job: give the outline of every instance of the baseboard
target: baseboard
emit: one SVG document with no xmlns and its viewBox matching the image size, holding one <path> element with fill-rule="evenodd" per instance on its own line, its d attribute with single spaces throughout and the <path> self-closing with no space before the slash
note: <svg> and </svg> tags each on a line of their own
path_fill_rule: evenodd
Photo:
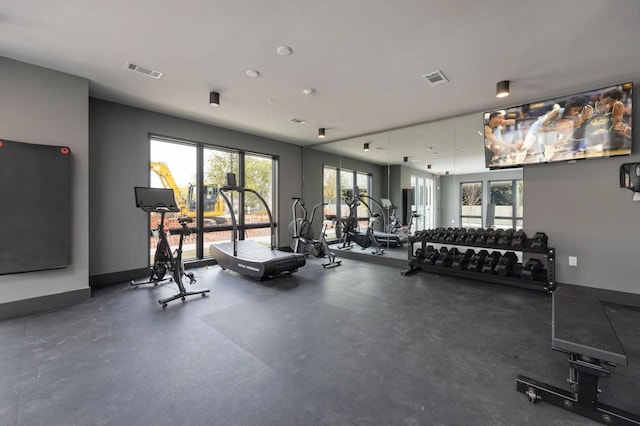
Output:
<svg viewBox="0 0 640 426">
<path fill-rule="evenodd" d="M 91 298 L 91 288 L 86 288 L 78 290 L 21 300 L 0 304 L 0 320 L 2 320 L 24 316 L 47 311 L 52 309 L 65 307 L 71 305 L 81 303 Z"/>
<path fill-rule="evenodd" d="M 571 294 L 594 298 L 604 302 L 628 306 L 638 308 L 640 308 L 640 294 L 631 293 L 614 290 L 591 287 L 564 283 L 557 283 L 558 287 L 558 291 L 562 292 L 564 288 L 570 288 Z"/>
<path fill-rule="evenodd" d="M 338 259 L 342 258 L 374 263 L 380 265 L 381 265 L 399 268 L 407 268 L 407 260 L 403 258 L 399 258 L 383 255 L 374 255 L 370 252 L 374 249 L 367 250 L 369 251 L 361 250 L 359 246 L 355 246 L 351 249 L 339 249 L 334 247 L 330 247 L 332 251 L 336 254 Z"/>
<path fill-rule="evenodd" d="M 150 272 L 148 267 L 143 268 L 104 274 L 93 275 L 89 277 L 89 283 L 91 288 L 96 288 L 145 278 L 149 278 Z M 213 259 L 204 259 L 195 261 L 187 262 L 185 264 L 185 269 L 199 268 L 206 266 L 216 265 L 218 263 Z"/>
<path fill-rule="evenodd" d="M 146 268 L 142 268 L 105 274 L 93 275 L 89 277 L 89 284 L 91 288 L 96 288 L 144 278 L 149 276 L 149 269 L 147 266 Z"/>
</svg>

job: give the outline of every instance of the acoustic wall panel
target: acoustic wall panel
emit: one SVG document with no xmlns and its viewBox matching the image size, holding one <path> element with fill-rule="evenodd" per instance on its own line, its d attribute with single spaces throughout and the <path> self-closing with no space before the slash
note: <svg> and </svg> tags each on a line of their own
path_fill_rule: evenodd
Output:
<svg viewBox="0 0 640 426">
<path fill-rule="evenodd" d="M 71 244 L 71 153 L 68 147 L 25 143 L 0 139 L 0 274 L 5 274 L 63 268 L 69 265 Z"/>
</svg>

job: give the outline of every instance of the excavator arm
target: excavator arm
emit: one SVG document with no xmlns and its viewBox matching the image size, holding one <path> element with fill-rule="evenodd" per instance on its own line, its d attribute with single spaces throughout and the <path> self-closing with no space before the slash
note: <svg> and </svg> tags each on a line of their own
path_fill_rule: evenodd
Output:
<svg viewBox="0 0 640 426">
<path fill-rule="evenodd" d="M 164 188 L 173 190 L 175 198 L 181 210 L 181 214 L 194 218 L 196 215 L 196 187 L 190 184 L 188 192 L 188 200 L 183 197 L 176 183 L 168 166 L 164 162 L 150 161 L 150 168 L 159 178 Z M 204 219 L 212 219 L 218 224 L 226 222 L 225 209 L 226 205 L 222 199 L 218 194 L 217 188 L 213 185 L 204 185 L 205 196 L 204 209 Z"/>
<path fill-rule="evenodd" d="M 155 172 L 159 178 L 164 188 L 173 190 L 175 199 L 179 206 L 181 210 L 181 214 L 187 214 L 188 212 L 187 202 L 181 194 L 177 185 L 173 177 L 171 172 L 166 164 L 162 162 L 151 161 L 150 164 L 151 171 Z"/>
</svg>

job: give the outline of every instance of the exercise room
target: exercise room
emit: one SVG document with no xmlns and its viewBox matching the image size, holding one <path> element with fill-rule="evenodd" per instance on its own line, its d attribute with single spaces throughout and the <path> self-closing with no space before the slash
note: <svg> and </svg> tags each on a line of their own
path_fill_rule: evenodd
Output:
<svg viewBox="0 0 640 426">
<path fill-rule="evenodd" d="M 365 2 L 174 2 L 92 3 L 64 0 L 52 6 L 40 0 L 0 5 L 0 220 L 4 245 L 0 260 L 0 425 L 12 426 L 55 425 L 597 425 L 640 425 L 640 226 L 640 147 L 632 108 L 640 82 L 639 26 L 640 2 L 590 0 L 517 4 L 503 0 L 437 2 L 405 0 L 388 4 Z"/>
</svg>

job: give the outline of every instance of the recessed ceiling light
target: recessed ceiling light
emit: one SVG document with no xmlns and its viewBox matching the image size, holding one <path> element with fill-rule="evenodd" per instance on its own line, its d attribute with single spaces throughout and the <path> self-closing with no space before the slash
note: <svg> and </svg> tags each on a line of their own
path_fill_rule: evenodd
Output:
<svg viewBox="0 0 640 426">
<path fill-rule="evenodd" d="M 255 78 L 259 77 L 260 75 L 259 71 L 252 69 L 250 69 L 246 71 L 246 74 L 248 77 Z"/>
<path fill-rule="evenodd" d="M 293 53 L 291 48 L 287 46 L 279 46 L 277 49 L 277 53 L 282 56 L 288 56 L 292 54 Z"/>
<path fill-rule="evenodd" d="M 316 93 L 315 89 L 311 88 L 308 88 L 303 90 L 303 93 L 308 96 L 312 96 Z"/>
</svg>

